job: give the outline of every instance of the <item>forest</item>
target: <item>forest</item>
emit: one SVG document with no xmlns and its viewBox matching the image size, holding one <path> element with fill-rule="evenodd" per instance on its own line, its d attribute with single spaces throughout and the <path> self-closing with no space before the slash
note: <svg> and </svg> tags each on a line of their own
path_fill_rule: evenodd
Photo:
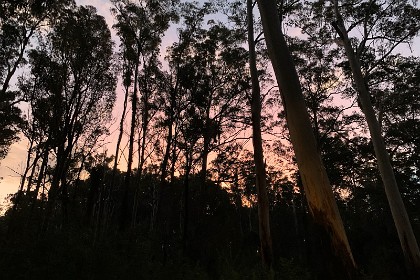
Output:
<svg viewBox="0 0 420 280">
<path fill-rule="evenodd" d="M 369 280 L 420 279 L 420 125 L 420 63 L 418 39 L 420 32 L 420 7 L 416 0 L 222 0 L 196 1 L 166 0 L 109 0 L 109 19 L 98 13 L 98 8 L 72 0 L 1 0 L 0 6 L 0 164 L 5 165 L 13 145 L 20 143 L 26 153 L 15 191 L 7 197 L 8 206 L 0 216 L 0 279 L 278 279 L 283 280 L 364 279 Z"/>
</svg>

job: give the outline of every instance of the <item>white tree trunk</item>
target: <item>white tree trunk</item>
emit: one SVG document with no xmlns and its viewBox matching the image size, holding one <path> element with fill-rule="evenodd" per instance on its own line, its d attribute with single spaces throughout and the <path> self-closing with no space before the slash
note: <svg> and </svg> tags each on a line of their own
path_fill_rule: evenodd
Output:
<svg viewBox="0 0 420 280">
<path fill-rule="evenodd" d="M 354 276 L 356 267 L 344 228 L 325 168 L 318 152 L 316 143 L 297 74 L 294 64 L 283 35 L 274 0 L 257 0 L 262 20 L 264 32 L 269 54 L 281 93 L 291 140 L 295 153 L 310 211 L 316 223 L 320 225 L 330 242 L 331 251 L 335 256 L 333 268 L 336 273 L 342 272 L 341 276 L 336 274 L 334 278 L 350 279 Z"/>
</svg>

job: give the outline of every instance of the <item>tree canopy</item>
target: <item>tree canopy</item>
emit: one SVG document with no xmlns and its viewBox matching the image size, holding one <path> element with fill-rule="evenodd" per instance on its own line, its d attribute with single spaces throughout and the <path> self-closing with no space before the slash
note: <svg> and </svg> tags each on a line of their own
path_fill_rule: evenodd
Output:
<svg viewBox="0 0 420 280">
<path fill-rule="evenodd" d="M 27 151 L 18 173 L 19 179 L 0 218 L 0 267 L 4 279 L 360 279 L 418 279 L 420 264 L 417 241 L 420 236 L 420 95 L 420 58 L 411 52 L 420 33 L 420 10 L 416 2 L 401 0 L 288 1 L 284 0 L 190 1 L 111 0 L 107 21 L 95 7 L 79 5 L 78 1 L 1 1 L 0 9 L 0 161 L 7 165 L 10 147 L 15 142 Z"/>
</svg>

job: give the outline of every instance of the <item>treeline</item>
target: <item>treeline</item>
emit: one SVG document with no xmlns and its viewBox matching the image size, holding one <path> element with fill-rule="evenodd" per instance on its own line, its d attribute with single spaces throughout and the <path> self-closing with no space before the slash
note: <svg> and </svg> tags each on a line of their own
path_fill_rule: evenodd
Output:
<svg viewBox="0 0 420 280">
<path fill-rule="evenodd" d="M 10 145 L 20 137 L 28 142 L 28 152 L 17 193 L 10 195 L 11 206 L 0 219 L 1 253 L 0 266 L 5 279 L 415 279 L 420 276 L 420 255 L 417 240 L 420 230 L 420 118 L 420 58 L 396 52 L 410 44 L 420 31 L 420 11 L 414 2 L 404 0 L 334 1 L 223 1 L 197 2 L 112 0 L 113 29 L 118 37 L 112 38 L 110 28 L 94 7 L 63 1 L 3 1 L 0 5 L 0 83 L 0 158 L 6 157 Z M 176 29 L 177 40 L 166 49 L 161 46 L 165 34 Z M 121 107 L 119 116 L 112 115 L 117 99 Z M 112 132 L 117 143 L 108 143 Z"/>
</svg>

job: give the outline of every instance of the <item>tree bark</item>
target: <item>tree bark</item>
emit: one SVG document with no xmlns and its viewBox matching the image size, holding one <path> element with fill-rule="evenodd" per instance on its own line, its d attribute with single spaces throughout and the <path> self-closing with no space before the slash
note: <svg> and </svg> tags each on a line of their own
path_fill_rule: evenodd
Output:
<svg viewBox="0 0 420 280">
<path fill-rule="evenodd" d="M 271 268 L 272 264 L 273 256 L 269 217 L 269 201 L 267 193 L 266 173 L 264 160 L 261 130 L 261 97 L 256 62 L 256 55 L 254 39 L 253 13 L 253 0 L 247 0 L 247 9 L 248 37 L 249 57 L 250 71 L 252 86 L 251 108 L 252 130 L 253 134 L 252 138 L 253 142 L 254 155 L 256 178 L 256 184 L 258 199 L 259 234 L 262 262 L 266 267 Z"/>
<path fill-rule="evenodd" d="M 330 246 L 331 252 L 335 257 L 331 259 L 336 263 L 331 265 L 333 279 L 351 279 L 355 277 L 356 267 L 343 225 L 327 174 L 320 156 L 317 150 L 317 146 L 306 107 L 297 73 L 294 64 L 283 35 L 276 5 L 274 0 L 258 0 L 262 23 L 269 54 L 277 80 L 284 107 L 291 140 L 295 153 L 310 211 L 315 221 L 323 230 Z"/>
<path fill-rule="evenodd" d="M 338 0 L 334 1 L 335 12 L 337 26 L 341 32 L 340 36 L 343 42 L 344 47 L 352 72 L 361 105 L 361 109 L 365 116 L 373 144 L 378 166 L 384 186 L 386 194 L 397 231 L 405 259 L 406 265 L 409 273 L 413 279 L 420 279 L 420 253 L 418 245 L 396 181 L 389 155 L 386 149 L 385 143 L 382 136 L 381 129 L 371 102 L 369 91 L 366 85 L 364 76 L 362 72 L 360 62 L 356 56 L 344 25 L 344 21 L 338 9 Z"/>
</svg>

